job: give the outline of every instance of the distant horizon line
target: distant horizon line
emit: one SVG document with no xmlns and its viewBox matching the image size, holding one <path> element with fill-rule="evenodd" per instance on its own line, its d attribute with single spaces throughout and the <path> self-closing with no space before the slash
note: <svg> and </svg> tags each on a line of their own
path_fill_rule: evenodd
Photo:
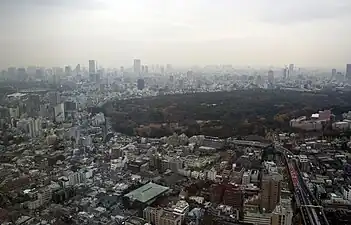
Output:
<svg viewBox="0 0 351 225">
<path fill-rule="evenodd" d="M 151 64 L 140 64 L 143 66 L 148 66 L 150 70 L 152 66 L 162 66 L 171 65 L 173 69 L 190 69 L 198 67 L 199 68 L 212 67 L 219 66 L 226 67 L 226 66 L 230 67 L 231 66 L 234 70 L 235 68 L 242 69 L 281 69 L 288 68 L 290 64 L 280 65 L 262 65 L 258 64 L 256 65 L 250 64 L 242 65 L 236 64 L 238 65 L 228 63 L 218 64 L 201 64 L 183 65 L 168 63 L 153 63 Z M 20 66 L 10 65 L 5 68 L 0 69 L 2 71 L 6 71 L 11 68 L 15 68 L 17 69 L 22 68 L 26 69 L 31 68 L 43 68 L 47 69 L 58 68 L 64 68 L 68 66 L 74 69 L 78 64 L 82 68 L 89 68 L 88 62 L 87 65 L 79 63 L 75 64 L 55 65 L 48 66 L 36 65 L 31 65 L 29 64 L 25 66 Z M 343 67 L 337 66 L 316 66 L 310 65 L 308 66 L 296 64 L 293 64 L 295 69 L 317 69 L 330 70 L 335 69 L 340 70 L 346 70 L 347 65 L 351 63 L 346 63 Z M 125 69 L 133 69 L 133 63 L 127 66 L 123 65 L 113 66 L 98 66 L 98 69 L 102 68 L 103 69 L 119 69 L 122 67 Z M 97 62 L 99 60 L 94 60 Z"/>
</svg>

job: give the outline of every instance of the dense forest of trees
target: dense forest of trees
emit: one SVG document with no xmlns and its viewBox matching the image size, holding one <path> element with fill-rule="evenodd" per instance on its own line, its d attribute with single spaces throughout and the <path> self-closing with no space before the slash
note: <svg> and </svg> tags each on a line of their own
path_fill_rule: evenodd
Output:
<svg viewBox="0 0 351 225">
<path fill-rule="evenodd" d="M 280 131 L 289 130 L 289 119 L 304 115 L 308 116 L 319 110 L 328 109 L 332 109 L 334 114 L 339 115 L 346 111 L 351 110 L 351 99 L 349 93 L 326 92 L 313 93 L 311 92 L 301 92 L 282 90 L 268 90 L 258 89 L 256 90 L 241 90 L 229 92 L 201 93 L 178 95 L 171 95 L 111 102 L 104 105 L 102 109 L 106 115 L 112 118 L 114 130 L 131 135 L 137 133 L 144 136 L 162 136 L 171 134 L 174 132 L 183 132 L 189 135 L 200 134 L 223 137 L 254 134 L 265 136 L 267 131 L 279 129 Z"/>
</svg>

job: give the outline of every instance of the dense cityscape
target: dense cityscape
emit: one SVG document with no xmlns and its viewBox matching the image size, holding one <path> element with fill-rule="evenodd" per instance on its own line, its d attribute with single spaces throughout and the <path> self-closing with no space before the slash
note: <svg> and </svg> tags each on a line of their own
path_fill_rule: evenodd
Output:
<svg viewBox="0 0 351 225">
<path fill-rule="evenodd" d="M 6 225 L 82 224 L 169 225 L 236 224 L 259 225 L 280 225 L 303 224 L 310 225 L 349 224 L 351 212 L 351 170 L 350 157 L 351 103 L 348 96 L 350 92 L 351 64 L 347 64 L 345 72 L 333 69 L 329 71 L 298 68 L 293 64 L 280 68 L 236 68 L 230 65 L 216 65 L 188 68 L 177 68 L 170 65 L 144 65 L 140 59 L 135 59 L 130 66 L 113 69 L 99 67 L 96 60 L 89 60 L 86 67 L 80 65 L 50 68 L 32 66 L 19 68 L 11 67 L 1 72 L 0 145 L 1 160 L 0 185 L 0 223 Z M 307 103 L 308 109 L 295 109 L 293 114 L 286 103 L 295 101 Z M 243 116 L 237 117 L 236 111 L 244 110 L 244 103 L 235 104 L 241 98 L 252 107 L 241 112 Z M 271 115 L 259 111 L 268 107 L 276 107 Z M 228 112 L 221 111 L 223 107 L 229 107 L 228 101 L 236 106 Z M 183 111 L 179 113 L 180 105 L 186 102 Z M 222 118 L 212 113 L 229 114 Z M 274 105 L 268 106 L 263 101 L 270 101 Z"/>
</svg>

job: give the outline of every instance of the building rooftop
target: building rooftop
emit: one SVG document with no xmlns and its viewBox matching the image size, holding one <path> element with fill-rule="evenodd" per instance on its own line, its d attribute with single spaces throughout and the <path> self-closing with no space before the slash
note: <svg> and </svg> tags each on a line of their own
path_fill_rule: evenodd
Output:
<svg viewBox="0 0 351 225">
<path fill-rule="evenodd" d="M 125 197 L 127 197 L 130 199 L 137 200 L 140 202 L 145 203 L 164 193 L 170 189 L 168 188 L 151 182 L 125 195 Z"/>
<path fill-rule="evenodd" d="M 179 200 L 173 208 L 174 211 L 178 213 L 183 213 L 185 212 L 188 207 L 189 209 L 189 204 L 185 201 L 184 200 L 180 200 L 180 202 Z"/>
<path fill-rule="evenodd" d="M 169 220 L 175 220 L 180 219 L 180 216 L 173 213 L 172 212 L 164 211 L 162 215 L 162 218 Z"/>
<path fill-rule="evenodd" d="M 28 95 L 26 94 L 25 94 L 17 92 L 18 93 L 15 93 L 7 95 L 7 97 L 12 98 L 10 97 L 18 98 Z"/>
<path fill-rule="evenodd" d="M 131 217 L 128 219 L 127 218 L 126 224 L 137 225 L 143 225 L 147 222 L 143 219 L 138 217 L 133 216 Z"/>
</svg>

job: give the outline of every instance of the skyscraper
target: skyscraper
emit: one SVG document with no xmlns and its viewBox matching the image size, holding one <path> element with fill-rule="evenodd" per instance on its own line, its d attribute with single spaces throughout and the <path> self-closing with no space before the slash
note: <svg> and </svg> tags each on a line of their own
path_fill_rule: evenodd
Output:
<svg viewBox="0 0 351 225">
<path fill-rule="evenodd" d="M 346 73 L 345 77 L 347 80 L 351 80 L 351 64 L 347 64 L 346 67 Z"/>
<path fill-rule="evenodd" d="M 210 187 L 209 192 L 210 190 L 210 198 L 211 202 L 216 203 L 218 204 L 222 202 L 223 194 L 224 196 L 225 186 L 221 184 L 212 184 Z"/>
<path fill-rule="evenodd" d="M 337 72 L 336 75 L 336 79 L 339 81 L 344 81 L 345 79 L 345 74 L 344 74 L 341 72 Z"/>
<path fill-rule="evenodd" d="M 267 212 L 271 212 L 273 211 L 280 200 L 281 188 L 281 180 L 283 179 L 282 175 L 278 174 L 264 174 L 262 178 L 261 185 L 261 207 L 262 211 L 263 209 Z"/>
<path fill-rule="evenodd" d="M 137 88 L 140 90 L 144 89 L 145 85 L 145 83 L 144 79 L 141 79 L 141 78 L 137 80 Z"/>
<path fill-rule="evenodd" d="M 288 78 L 288 69 L 285 67 L 283 70 L 283 78 L 284 80 Z"/>
<path fill-rule="evenodd" d="M 294 74 L 294 64 L 290 64 L 289 67 L 289 72 L 288 70 L 289 74 L 288 73 L 289 77 L 293 76 Z"/>
<path fill-rule="evenodd" d="M 72 71 L 71 67 L 69 66 L 65 66 L 65 74 L 67 75 L 71 73 Z"/>
<path fill-rule="evenodd" d="M 268 73 L 268 80 L 269 84 L 273 84 L 274 82 L 274 72 L 271 70 L 269 70 Z"/>
<path fill-rule="evenodd" d="M 134 73 L 139 75 L 140 74 L 141 66 L 141 60 L 139 59 L 134 59 L 134 63 L 133 67 L 134 69 Z"/>
<path fill-rule="evenodd" d="M 337 70 L 336 69 L 332 69 L 332 79 L 335 79 L 336 78 Z"/>
<path fill-rule="evenodd" d="M 76 69 L 75 67 L 75 71 L 78 75 L 81 71 L 81 67 L 80 64 L 77 64 Z"/>
<path fill-rule="evenodd" d="M 149 66 L 145 65 L 145 74 L 148 74 L 148 67 Z"/>
<path fill-rule="evenodd" d="M 17 68 L 15 67 L 9 67 L 8 69 L 8 73 L 9 77 L 12 77 L 16 76 L 16 72 Z"/>
<path fill-rule="evenodd" d="M 193 71 L 192 70 L 188 70 L 190 71 L 187 71 L 186 76 L 187 74 L 188 79 L 189 78 L 193 75 Z"/>
<path fill-rule="evenodd" d="M 242 210 L 243 205 L 244 201 L 244 194 L 242 190 L 238 187 L 233 185 L 228 185 L 225 190 L 223 196 L 223 202 L 226 206 L 227 205 L 234 207 L 234 208 Z"/>
<path fill-rule="evenodd" d="M 96 61 L 94 60 L 89 60 L 89 74 L 93 74 L 96 73 L 97 65 L 96 66 Z"/>
<path fill-rule="evenodd" d="M 25 68 L 18 68 L 17 71 L 17 79 L 21 81 L 23 81 L 27 79 L 28 75 Z"/>
<path fill-rule="evenodd" d="M 38 78 L 44 78 L 45 73 L 45 69 L 43 68 L 37 68 L 36 71 L 36 75 L 34 75 Z"/>
</svg>

